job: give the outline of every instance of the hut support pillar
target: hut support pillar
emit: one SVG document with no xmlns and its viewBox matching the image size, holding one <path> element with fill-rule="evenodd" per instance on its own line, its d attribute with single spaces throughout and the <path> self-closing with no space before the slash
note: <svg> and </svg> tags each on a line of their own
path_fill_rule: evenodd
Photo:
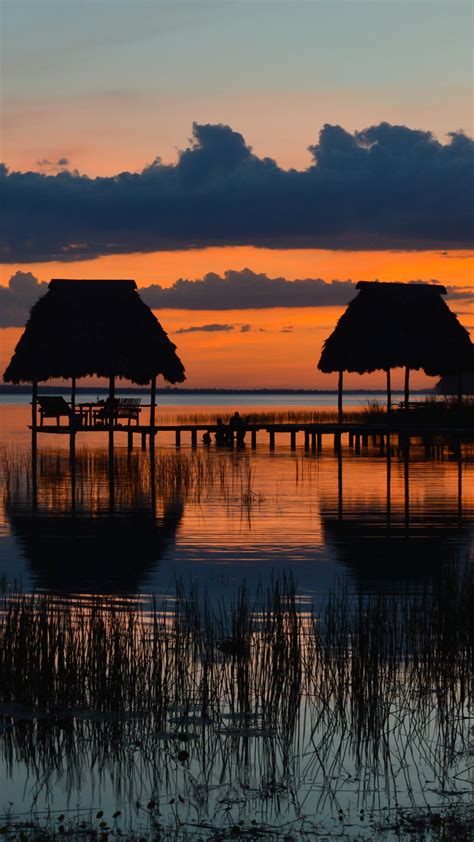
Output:
<svg viewBox="0 0 474 842">
<path fill-rule="evenodd" d="M 392 406 L 391 385 L 391 371 L 389 367 L 386 371 L 387 395 L 387 414 L 391 413 Z"/>
<path fill-rule="evenodd" d="M 75 462 L 75 446 L 76 424 L 76 378 L 72 376 L 71 389 L 71 402 L 70 406 L 71 410 L 70 423 L 70 459 L 71 465 Z"/>
<path fill-rule="evenodd" d="M 155 442 L 155 418 L 156 396 L 156 375 L 154 375 L 151 380 L 150 391 L 150 415 L 149 419 L 150 427 L 150 455 L 154 454 Z"/>
<path fill-rule="evenodd" d="M 410 370 L 407 365 L 405 369 L 404 390 L 404 396 L 405 410 L 408 411 L 409 409 L 409 394 L 410 374 Z"/>
<path fill-rule="evenodd" d="M 72 376 L 71 389 L 71 398 L 70 435 L 70 444 L 69 453 L 71 476 L 71 506 L 73 512 L 75 510 L 76 488 L 76 451 L 75 447 L 76 429 L 76 378 Z"/>
<path fill-rule="evenodd" d="M 37 381 L 33 381 L 32 386 L 32 398 L 31 437 L 31 442 L 32 474 L 32 498 L 33 508 L 36 509 L 37 497 L 37 406 L 38 386 Z"/>
<path fill-rule="evenodd" d="M 111 409 L 109 421 L 108 442 L 109 477 L 109 497 L 110 509 L 114 510 L 114 437 L 115 414 L 113 410 L 113 405 L 115 397 L 115 377 L 112 375 L 109 379 L 109 394 Z"/>
<path fill-rule="evenodd" d="M 251 433 L 251 447 L 254 451 L 256 449 L 257 445 L 257 432 L 256 430 L 252 430 Z"/>
<path fill-rule="evenodd" d="M 342 423 L 343 417 L 343 371 L 340 369 L 338 379 L 338 423 Z"/>
</svg>

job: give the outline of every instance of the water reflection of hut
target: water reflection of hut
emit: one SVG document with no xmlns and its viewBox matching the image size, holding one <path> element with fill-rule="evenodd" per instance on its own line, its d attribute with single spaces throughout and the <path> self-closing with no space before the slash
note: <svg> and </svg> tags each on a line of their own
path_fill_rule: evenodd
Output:
<svg viewBox="0 0 474 842">
<path fill-rule="evenodd" d="M 70 513 L 31 512 L 24 505 L 7 502 L 6 511 L 12 532 L 20 544 L 37 585 L 41 588 L 64 593 L 134 593 L 174 544 L 183 513 L 183 503 L 177 500 L 165 502 L 162 513 L 157 516 L 145 509 L 141 510 L 100 514 L 96 516 L 84 513 Z"/>
<path fill-rule="evenodd" d="M 337 502 L 335 495 L 328 499 L 321 497 L 320 512 L 325 545 L 333 550 L 338 561 L 350 571 L 363 590 L 391 588 L 397 583 L 424 581 L 438 574 L 444 566 L 468 562 L 472 540 L 472 523 L 463 513 L 462 490 L 462 461 L 457 463 L 457 499 L 453 498 L 450 510 L 446 505 L 428 511 L 419 509 L 410 499 L 410 462 L 406 454 L 403 464 L 403 493 L 393 500 L 392 483 L 392 459 L 388 448 L 385 462 L 386 468 L 385 494 L 367 500 L 365 495 L 344 494 L 343 462 L 339 455 Z"/>
<path fill-rule="evenodd" d="M 15 383 L 32 383 L 33 391 L 32 427 L 36 427 L 37 382 L 58 378 L 72 379 L 72 407 L 74 411 L 76 379 L 91 376 L 105 377 L 109 379 L 110 396 L 114 398 L 115 378 L 123 378 L 140 385 L 151 384 L 150 426 L 154 426 L 156 379 L 160 374 L 170 383 L 182 382 L 185 378 L 183 366 L 176 353 L 176 347 L 170 340 L 151 310 L 140 297 L 134 280 L 84 280 L 52 279 L 46 294 L 34 306 L 24 332 L 17 345 L 13 357 L 4 374 L 4 381 Z M 71 424 L 71 436 L 75 426 Z"/>
<path fill-rule="evenodd" d="M 432 284 L 359 282 L 356 287 L 358 294 L 350 303 L 331 334 L 325 342 L 318 367 L 322 372 L 339 372 L 339 415 L 342 416 L 342 396 L 343 372 L 370 373 L 376 370 L 385 370 L 387 375 L 387 406 L 390 410 L 391 396 L 390 373 L 392 368 L 405 367 L 405 405 L 409 403 L 409 374 L 411 369 L 422 369 L 428 375 L 450 374 L 458 375 L 464 371 L 474 371 L 474 351 L 468 332 L 460 323 L 441 296 L 447 294 L 444 286 Z"/>
</svg>

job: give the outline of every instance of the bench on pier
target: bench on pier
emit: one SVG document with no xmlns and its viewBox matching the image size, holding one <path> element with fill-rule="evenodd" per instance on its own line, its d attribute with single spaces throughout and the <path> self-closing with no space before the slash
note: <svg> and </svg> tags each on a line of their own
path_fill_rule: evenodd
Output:
<svg viewBox="0 0 474 842">
<path fill-rule="evenodd" d="M 59 426 L 61 417 L 67 417 L 68 421 L 70 422 L 73 416 L 73 411 L 62 396 L 39 396 L 38 401 L 40 416 L 40 426 L 43 426 L 44 418 L 55 418 L 58 426 Z"/>
<path fill-rule="evenodd" d="M 408 407 L 408 412 L 409 411 L 413 411 L 419 409 L 420 409 L 420 402 L 414 401 L 409 401 L 407 408 L 405 401 L 401 401 L 396 404 L 394 408 L 396 412 L 405 412 Z"/>
<path fill-rule="evenodd" d="M 129 425 L 133 419 L 138 425 L 141 408 L 141 398 L 122 398 L 118 399 L 109 397 L 102 406 L 95 408 L 93 412 L 93 423 L 113 420 L 115 422 L 120 418 L 127 418 Z"/>
<path fill-rule="evenodd" d="M 129 425 L 132 420 L 135 420 L 138 426 L 140 411 L 141 413 L 141 398 L 119 398 L 116 414 L 116 418 L 127 418 Z"/>
</svg>

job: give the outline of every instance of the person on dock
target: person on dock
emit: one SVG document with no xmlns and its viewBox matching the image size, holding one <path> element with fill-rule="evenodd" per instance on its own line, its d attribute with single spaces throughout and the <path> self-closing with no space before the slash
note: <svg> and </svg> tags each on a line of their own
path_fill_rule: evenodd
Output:
<svg viewBox="0 0 474 842">
<path fill-rule="evenodd" d="M 246 422 L 237 410 L 229 421 L 229 426 L 231 441 L 233 443 L 235 432 L 237 447 L 243 447 L 245 443 L 245 437 L 247 426 Z"/>
<path fill-rule="evenodd" d="M 228 442 L 228 432 L 223 422 L 222 418 L 218 417 L 216 421 L 215 443 L 217 447 L 221 447 L 225 446 Z"/>
<path fill-rule="evenodd" d="M 211 435 L 209 431 L 210 430 L 208 430 L 204 432 L 202 439 L 204 445 L 206 446 L 210 446 L 211 442 Z"/>
</svg>

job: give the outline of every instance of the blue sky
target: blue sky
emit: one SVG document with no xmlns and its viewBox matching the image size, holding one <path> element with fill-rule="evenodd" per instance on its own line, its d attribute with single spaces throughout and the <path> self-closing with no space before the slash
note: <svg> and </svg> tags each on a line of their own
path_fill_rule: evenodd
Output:
<svg viewBox="0 0 474 842">
<path fill-rule="evenodd" d="M 463 0 L 314 0 L 305 3 L 300 0 L 222 0 L 218 2 L 160 2 L 156 0 L 3 0 L 3 42 L 4 158 L 16 167 L 34 167 L 36 159 L 66 156 L 82 170 L 91 174 L 115 172 L 121 159 L 125 168 L 138 169 L 157 155 L 172 161 L 188 139 L 192 121 L 229 123 L 242 133 L 259 154 L 273 156 L 284 166 L 300 166 L 309 160 L 305 147 L 315 139 L 323 122 L 336 122 L 353 131 L 384 119 L 434 131 L 438 134 L 461 128 L 472 134 L 471 84 L 472 80 L 472 4 Z"/>
</svg>

